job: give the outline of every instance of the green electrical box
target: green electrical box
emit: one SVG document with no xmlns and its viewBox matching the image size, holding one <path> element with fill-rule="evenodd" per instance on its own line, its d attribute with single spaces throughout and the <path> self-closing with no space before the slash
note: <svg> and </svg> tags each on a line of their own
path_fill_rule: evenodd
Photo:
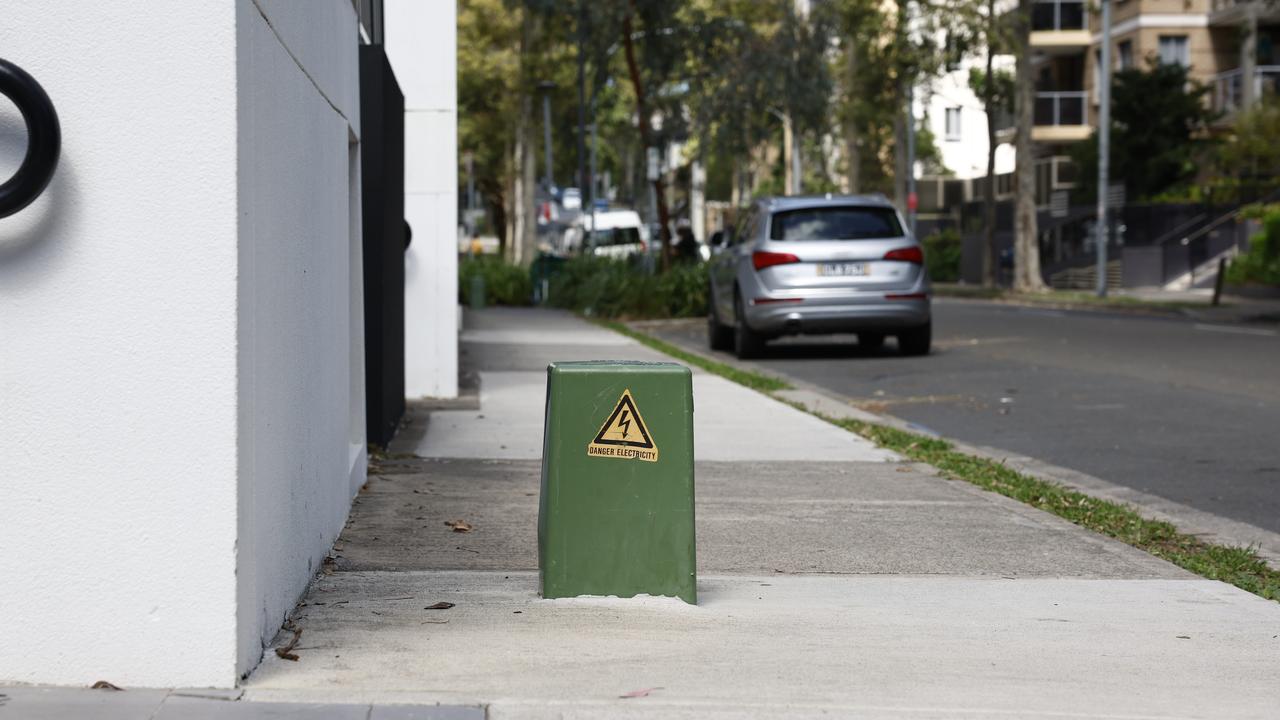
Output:
<svg viewBox="0 0 1280 720">
<path fill-rule="evenodd" d="M 549 365 L 538 529 L 540 578 L 544 598 L 586 595 L 630 597 L 637 595 L 674 596 L 696 604 L 692 382 L 689 368 L 677 364 L 619 361 L 559 362 Z"/>
</svg>

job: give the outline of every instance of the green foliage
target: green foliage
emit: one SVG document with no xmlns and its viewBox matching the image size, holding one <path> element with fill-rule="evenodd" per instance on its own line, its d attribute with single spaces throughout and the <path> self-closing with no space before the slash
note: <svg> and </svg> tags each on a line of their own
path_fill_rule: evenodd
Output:
<svg viewBox="0 0 1280 720">
<path fill-rule="evenodd" d="M 926 265 L 931 280 L 938 282 L 954 282 L 960 279 L 962 244 L 960 236 L 956 230 L 950 228 L 933 233 L 923 240 Z"/>
<path fill-rule="evenodd" d="M 1241 285 L 1253 283 L 1280 286 L 1280 205 L 1272 205 L 1261 209 L 1260 215 L 1263 226 L 1262 231 L 1251 238 L 1248 251 L 1241 254 L 1231 262 L 1227 272 L 1226 279 L 1230 284 Z"/>
<path fill-rule="evenodd" d="M 1194 179 L 1207 149 L 1206 129 L 1215 116 L 1206 103 L 1207 86 L 1189 79 L 1187 68 L 1177 64 L 1165 64 L 1153 60 L 1145 71 L 1135 68 L 1119 71 L 1114 76 L 1112 114 L 1110 173 L 1115 182 L 1123 182 L 1129 201 L 1154 198 Z M 1078 197 L 1096 197 L 1098 143 L 1096 132 L 1088 141 L 1078 144 L 1071 153 L 1078 167 L 1079 187 L 1073 194 Z"/>
<path fill-rule="evenodd" d="M 596 317 L 619 318 L 701 317 L 706 313 L 707 282 L 705 266 L 698 264 L 676 264 L 664 274 L 652 274 L 646 271 L 638 257 L 627 260 L 586 256 L 571 258 L 550 281 L 549 302 L 555 306 L 570 309 Z"/>
<path fill-rule="evenodd" d="M 497 305 L 529 305 L 532 297 L 532 283 L 528 269 L 508 263 L 495 256 L 483 256 L 463 258 L 459 263 L 459 300 L 464 303 L 468 303 L 472 279 L 477 276 L 484 278 L 486 303 Z"/>
<path fill-rule="evenodd" d="M 599 321 L 601 325 L 628 336 L 647 346 L 694 366 L 698 367 L 750 388 L 763 392 L 793 389 L 790 384 L 778 378 L 728 365 L 685 350 L 616 321 Z"/>
<path fill-rule="evenodd" d="M 1008 70 L 994 70 L 992 74 L 991 87 L 988 88 L 988 79 L 984 68 L 971 67 L 968 83 L 970 88 L 978 98 L 983 99 L 989 88 L 992 93 L 991 100 L 994 106 L 998 111 L 1011 114 L 1014 110 L 1016 87 L 1016 81 L 1014 73 Z"/>
<path fill-rule="evenodd" d="M 1195 535 L 1182 533 L 1171 523 L 1145 518 L 1130 506 L 1096 498 L 1051 482 L 1021 473 L 1000 462 L 959 452 L 949 442 L 863 421 L 824 419 L 864 436 L 913 460 L 930 464 L 949 476 L 1009 497 L 1139 548 L 1207 578 L 1224 581 L 1267 599 L 1280 600 L 1280 571 L 1272 568 L 1250 548 L 1225 546 L 1208 543 Z"/>
<path fill-rule="evenodd" d="M 1264 96 L 1257 105 L 1236 115 L 1230 134 L 1226 135 L 1217 149 L 1217 177 L 1211 189 L 1217 199 L 1239 200 L 1261 197 L 1280 186 L 1280 122 L 1280 97 L 1269 94 Z"/>
</svg>

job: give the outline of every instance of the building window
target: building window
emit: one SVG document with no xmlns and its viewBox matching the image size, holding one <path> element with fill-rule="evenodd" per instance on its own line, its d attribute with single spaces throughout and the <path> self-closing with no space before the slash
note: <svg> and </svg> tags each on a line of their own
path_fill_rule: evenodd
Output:
<svg viewBox="0 0 1280 720">
<path fill-rule="evenodd" d="M 1126 40 L 1118 43 L 1118 70 L 1127 70 L 1133 68 L 1133 50 L 1131 41 Z"/>
<path fill-rule="evenodd" d="M 961 107 L 945 108 L 945 139 L 948 141 L 959 141 L 961 138 Z"/>
<path fill-rule="evenodd" d="M 1184 35 L 1177 36 L 1163 35 L 1158 37 L 1158 47 L 1159 59 L 1162 64 L 1189 66 L 1188 38 Z"/>
</svg>

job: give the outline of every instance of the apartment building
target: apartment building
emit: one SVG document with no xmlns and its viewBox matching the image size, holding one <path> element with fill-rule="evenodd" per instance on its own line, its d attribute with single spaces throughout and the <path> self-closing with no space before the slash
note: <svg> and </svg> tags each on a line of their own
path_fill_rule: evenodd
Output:
<svg viewBox="0 0 1280 720">
<path fill-rule="evenodd" d="M 1257 101 L 1264 93 L 1274 91 L 1280 74 L 1280 57 L 1275 46 L 1280 38 L 1280 7 L 1262 0 L 1114 0 L 1111 30 L 1113 71 L 1142 67 L 1152 61 L 1185 65 L 1190 78 L 1213 88 L 1212 101 L 1228 123 L 1235 112 Z M 1067 145 L 1088 138 L 1097 122 L 1102 33 L 1100 13 L 1090 12 L 1080 0 L 1038 0 L 1033 11 L 1031 45 L 1036 54 L 1037 87 L 1033 138 L 1044 145 L 1041 152 L 1056 153 Z"/>
</svg>

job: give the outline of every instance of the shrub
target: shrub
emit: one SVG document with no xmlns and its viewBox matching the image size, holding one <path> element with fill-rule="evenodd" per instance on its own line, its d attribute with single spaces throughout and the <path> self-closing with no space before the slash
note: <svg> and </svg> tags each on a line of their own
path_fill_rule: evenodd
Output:
<svg viewBox="0 0 1280 720">
<path fill-rule="evenodd" d="M 1231 264 L 1227 272 L 1226 279 L 1229 283 L 1237 285 L 1254 283 L 1280 286 L 1280 205 L 1272 205 L 1261 209 L 1262 231 L 1251 238 L 1248 251 L 1240 254 Z"/>
<path fill-rule="evenodd" d="M 550 304 L 595 316 L 610 318 L 696 317 L 706 313 L 706 269 L 698 264 L 677 264 L 664 274 L 650 274 L 638 257 L 627 260 L 583 256 L 570 259 L 551 280 L 549 298 Z"/>
<path fill-rule="evenodd" d="M 635 256 L 626 260 L 579 255 L 556 266 L 549 280 L 548 304 L 603 318 L 629 318 L 698 317 L 705 314 L 707 306 L 707 279 L 705 266 L 697 263 L 676 263 L 667 273 L 655 274 L 646 269 L 643 257 Z M 530 305 L 533 290 L 530 270 L 491 256 L 462 259 L 459 264 L 459 297 L 461 302 L 468 303 L 471 278 L 479 274 L 485 279 L 487 303 L 498 305 Z"/>
<path fill-rule="evenodd" d="M 497 256 L 478 256 L 461 259 L 459 263 L 459 300 L 464 303 L 468 303 L 472 278 L 478 275 L 484 278 L 486 303 L 501 305 L 530 305 L 532 297 L 532 283 L 528 269 L 506 262 Z"/>
<path fill-rule="evenodd" d="M 926 264 L 931 280 L 938 282 L 954 282 L 960 279 L 962 244 L 959 234 L 953 229 L 946 229 L 933 233 L 924 239 L 924 248 Z"/>
</svg>

